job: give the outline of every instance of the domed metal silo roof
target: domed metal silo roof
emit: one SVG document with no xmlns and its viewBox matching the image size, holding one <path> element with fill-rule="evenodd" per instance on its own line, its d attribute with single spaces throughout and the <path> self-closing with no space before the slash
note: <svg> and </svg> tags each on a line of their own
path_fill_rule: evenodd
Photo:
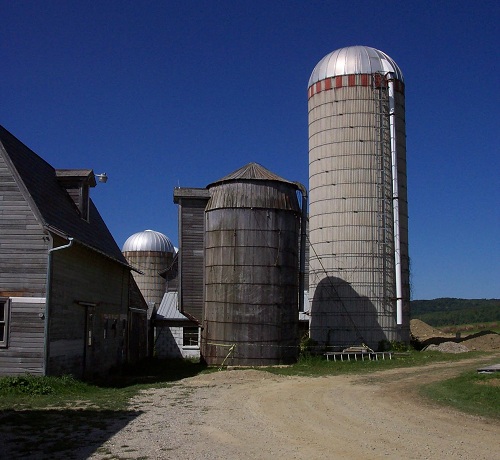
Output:
<svg viewBox="0 0 500 460">
<path fill-rule="evenodd" d="M 366 46 L 351 46 L 336 50 L 328 54 L 319 61 L 312 73 L 309 80 L 308 87 L 319 81 L 331 77 L 356 74 L 369 74 L 393 72 L 397 80 L 404 82 L 402 71 L 393 59 L 383 52 L 374 48 Z"/>
<path fill-rule="evenodd" d="M 175 249 L 172 243 L 168 237 L 162 233 L 151 230 L 146 230 L 134 234 L 129 237 L 123 245 L 122 252 L 133 252 L 146 251 L 170 253 L 175 254 Z"/>
</svg>

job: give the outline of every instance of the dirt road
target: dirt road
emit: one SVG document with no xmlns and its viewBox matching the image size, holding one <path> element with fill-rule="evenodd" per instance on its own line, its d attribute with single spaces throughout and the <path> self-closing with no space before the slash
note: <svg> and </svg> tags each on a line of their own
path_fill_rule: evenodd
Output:
<svg viewBox="0 0 500 460">
<path fill-rule="evenodd" d="M 280 377 L 254 370 L 235 370 L 203 375 L 183 380 L 173 388 L 147 391 L 133 401 L 133 408 L 144 412 L 112 437 L 90 458 L 209 459 L 491 459 L 500 458 L 500 423 L 466 415 L 425 402 L 417 395 L 418 384 L 453 376 L 468 368 L 475 369 L 481 362 L 476 359 L 458 363 L 437 364 L 418 368 L 396 369 L 363 376 L 337 376 L 316 378 Z"/>
</svg>

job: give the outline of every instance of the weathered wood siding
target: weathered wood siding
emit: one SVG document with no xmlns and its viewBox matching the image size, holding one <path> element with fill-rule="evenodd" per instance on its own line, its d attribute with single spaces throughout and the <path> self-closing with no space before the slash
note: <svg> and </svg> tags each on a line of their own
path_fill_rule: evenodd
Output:
<svg viewBox="0 0 500 460">
<path fill-rule="evenodd" d="M 111 368 L 124 362 L 127 352 L 127 342 L 129 293 L 129 269 L 76 243 L 72 247 L 52 253 L 52 266 L 49 317 L 48 375 L 57 375 L 70 373 L 76 376 L 90 377 L 104 374 Z"/>
<path fill-rule="evenodd" d="M 44 322 L 45 298 L 27 297 L 10 297 L 10 318 L 8 342 L 7 348 L 0 348 L 0 375 L 15 375 L 27 373 L 36 375 L 43 374 L 44 356 Z"/>
<path fill-rule="evenodd" d="M 180 264 L 180 285 L 179 294 L 180 310 L 187 313 L 200 321 L 202 321 L 204 281 L 204 245 L 205 213 L 206 199 L 189 199 L 183 198 L 179 210 L 179 222 Z"/>
<path fill-rule="evenodd" d="M 44 354 L 44 319 L 48 239 L 6 163 L 2 154 L 0 154 L 0 296 L 10 298 L 10 312 L 7 347 L 0 349 L 0 375 L 11 375 L 27 373 L 36 374 L 43 374 Z"/>
<path fill-rule="evenodd" d="M 149 327 L 148 316 L 151 312 L 131 272 L 129 278 L 129 320 L 127 348 L 127 359 L 129 363 L 134 363 L 148 356 L 148 349 L 153 349 L 154 344 L 153 329 Z"/>
<path fill-rule="evenodd" d="M 0 296 L 12 297 L 31 296 L 45 296 L 48 240 L 41 225 L 37 220 L 30 206 L 16 182 L 2 155 L 0 153 Z"/>
<path fill-rule="evenodd" d="M 298 352 L 298 301 L 300 210 L 298 204 L 295 185 L 285 182 L 257 180 L 244 180 L 217 184 L 210 187 L 211 198 L 206 207 L 205 250 L 205 302 L 203 316 L 202 345 L 201 355 L 209 365 L 219 365 L 226 360 L 229 346 L 235 346 L 229 361 L 233 365 L 267 365 L 295 362 Z"/>
</svg>

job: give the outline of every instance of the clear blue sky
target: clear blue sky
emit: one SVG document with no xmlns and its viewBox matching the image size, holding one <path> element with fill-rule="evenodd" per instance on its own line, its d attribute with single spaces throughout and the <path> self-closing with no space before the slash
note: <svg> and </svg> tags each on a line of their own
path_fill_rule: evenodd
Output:
<svg viewBox="0 0 500 460">
<path fill-rule="evenodd" d="M 500 2 L 496 1 L 237 1 L 50 1 L 0 0 L 2 70 L 0 78 L 0 123 L 56 168 L 89 168 L 109 174 L 109 182 L 92 190 L 92 196 L 120 247 L 129 235 L 148 228 L 163 232 L 177 245 L 177 208 L 172 199 L 174 186 L 203 187 L 253 160 L 285 178 L 308 185 L 307 81 L 316 63 L 331 50 L 351 45 L 368 45 L 384 51 L 398 63 L 405 75 L 411 269 L 414 300 L 441 297 L 500 298 L 500 257 L 499 46 Z"/>
</svg>

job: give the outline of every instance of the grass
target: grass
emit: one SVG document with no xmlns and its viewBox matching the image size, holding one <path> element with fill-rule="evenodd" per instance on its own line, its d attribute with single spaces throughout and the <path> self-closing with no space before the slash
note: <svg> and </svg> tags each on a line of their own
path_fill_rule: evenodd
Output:
<svg viewBox="0 0 500 460">
<path fill-rule="evenodd" d="M 500 419 L 500 372 L 496 372 L 488 374 L 473 372 L 466 372 L 455 378 L 426 385 L 421 388 L 421 393 L 430 399 L 444 405 L 449 405 L 461 411 L 477 415 L 490 417 Z"/>
<path fill-rule="evenodd" d="M 321 356 L 311 356 L 305 355 L 295 364 L 284 367 L 268 367 L 263 369 L 275 374 L 293 376 L 321 377 L 321 376 L 345 374 L 357 374 L 373 372 L 391 368 L 395 368 L 417 366 L 438 362 L 446 362 L 457 361 L 476 356 L 481 356 L 483 353 L 475 352 L 456 354 L 446 354 L 439 352 L 420 352 L 412 350 L 408 352 L 395 353 L 393 359 L 389 359 L 372 361 L 327 361 Z"/>
<path fill-rule="evenodd" d="M 93 410 L 113 411 L 126 410 L 129 400 L 142 389 L 167 387 L 180 379 L 208 371 L 205 366 L 194 362 L 182 360 L 163 361 L 157 360 L 149 360 L 114 373 L 110 378 L 93 382 L 83 382 L 75 379 L 70 376 L 56 377 L 43 377 L 27 375 L 23 376 L 0 378 L 0 410 L 7 409 L 13 409 L 18 410 L 44 408 L 89 408 Z"/>
</svg>

